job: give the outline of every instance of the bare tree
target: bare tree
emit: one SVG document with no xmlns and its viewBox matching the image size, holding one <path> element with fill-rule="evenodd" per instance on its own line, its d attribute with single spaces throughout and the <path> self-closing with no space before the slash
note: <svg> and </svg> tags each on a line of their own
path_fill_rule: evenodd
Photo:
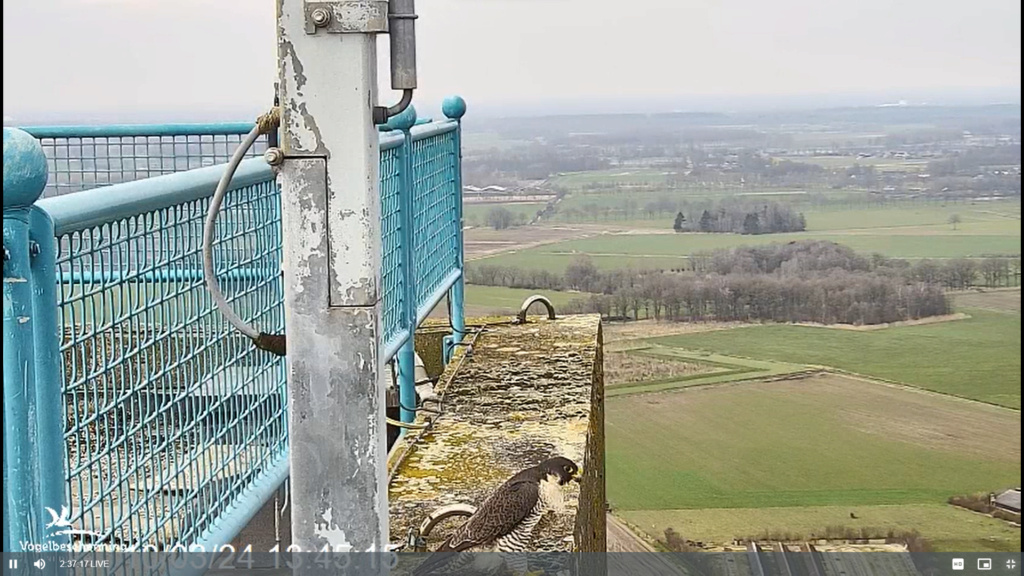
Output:
<svg viewBox="0 0 1024 576">
<path fill-rule="evenodd" d="M 488 225 L 497 230 L 503 230 L 512 226 L 515 221 L 515 214 L 503 207 L 495 207 L 488 211 L 487 216 Z"/>
</svg>

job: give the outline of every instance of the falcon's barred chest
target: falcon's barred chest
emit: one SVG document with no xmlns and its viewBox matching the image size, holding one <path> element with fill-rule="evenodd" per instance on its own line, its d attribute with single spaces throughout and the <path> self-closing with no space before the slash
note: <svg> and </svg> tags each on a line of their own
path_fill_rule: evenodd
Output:
<svg viewBox="0 0 1024 576">
<path fill-rule="evenodd" d="M 497 539 L 495 551 L 502 553 L 520 553 L 530 550 L 533 531 L 546 512 L 551 511 L 560 512 L 564 510 L 564 501 L 558 483 L 557 477 L 550 475 L 540 482 L 537 502 L 530 512 L 516 527 L 512 532 Z"/>
<path fill-rule="evenodd" d="M 539 465 L 521 471 L 507 481 L 486 499 L 468 521 L 459 528 L 429 557 L 413 571 L 416 576 L 431 574 L 443 566 L 447 566 L 448 574 L 474 561 L 468 551 L 488 549 L 499 553 L 516 573 L 525 573 L 525 556 L 521 553 L 530 551 L 535 528 L 548 510 L 563 514 L 566 510 L 562 489 L 568 482 L 580 479 L 580 468 L 564 456 L 547 459 Z"/>
</svg>

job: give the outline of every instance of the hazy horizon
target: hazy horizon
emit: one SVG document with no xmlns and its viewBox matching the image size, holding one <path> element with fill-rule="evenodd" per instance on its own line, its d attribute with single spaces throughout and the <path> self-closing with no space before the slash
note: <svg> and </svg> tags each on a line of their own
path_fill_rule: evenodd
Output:
<svg viewBox="0 0 1024 576">
<path fill-rule="evenodd" d="M 957 90 L 941 91 L 925 95 L 915 94 L 910 98 L 901 98 L 897 95 L 851 93 L 774 95 L 769 97 L 754 95 L 727 95 L 703 98 L 688 96 L 641 99 L 608 99 L 501 102 L 470 100 L 471 118 L 529 117 L 583 115 L 694 113 L 740 113 L 894 106 L 964 106 L 1021 105 L 1020 88 L 1008 88 L 1003 90 L 992 89 L 973 94 L 966 94 Z M 4 114 L 4 123 L 23 123 L 27 125 L 73 123 L 111 123 L 248 121 L 257 113 L 244 106 L 226 107 L 197 106 L 193 108 L 114 110 L 71 110 L 41 111 L 18 115 Z M 439 117 L 440 101 L 416 98 L 415 103 L 420 116 Z"/>
<path fill-rule="evenodd" d="M 492 116 L 626 112 L 715 111 L 868 106 L 905 101 L 916 104 L 983 104 L 1020 101 L 1020 5 L 999 0 L 980 0 L 971 4 L 914 0 L 895 5 L 883 0 L 866 0 L 850 6 L 807 0 L 784 0 L 768 5 L 750 0 L 678 3 L 667 0 L 636 3 L 625 10 L 606 0 L 432 0 L 418 2 L 419 109 L 433 115 L 442 97 L 455 93 L 465 96 L 474 114 Z M 229 120 L 250 118 L 268 106 L 276 73 L 273 2 L 249 0 L 38 0 L 4 3 L 4 116 L 20 121 L 118 121 Z M 394 98 L 387 83 L 387 37 L 379 37 L 382 102 Z"/>
</svg>

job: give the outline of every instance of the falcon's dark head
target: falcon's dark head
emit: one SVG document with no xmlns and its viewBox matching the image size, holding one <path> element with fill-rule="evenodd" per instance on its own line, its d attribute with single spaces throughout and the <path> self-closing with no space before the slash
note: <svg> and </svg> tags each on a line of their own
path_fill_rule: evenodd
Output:
<svg viewBox="0 0 1024 576">
<path fill-rule="evenodd" d="M 582 475 L 582 470 L 572 461 L 567 458 L 561 457 L 555 457 L 541 463 L 538 467 L 544 474 L 549 475 L 557 476 L 559 485 L 564 485 L 573 480 L 579 481 Z"/>
</svg>

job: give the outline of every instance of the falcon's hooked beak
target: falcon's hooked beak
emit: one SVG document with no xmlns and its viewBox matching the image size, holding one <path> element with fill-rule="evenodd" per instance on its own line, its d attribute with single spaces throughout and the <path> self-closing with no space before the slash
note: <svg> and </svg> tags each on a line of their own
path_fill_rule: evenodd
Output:
<svg viewBox="0 0 1024 576">
<path fill-rule="evenodd" d="M 572 480 L 578 483 L 582 482 L 583 473 L 583 469 L 582 467 L 578 467 L 576 473 L 573 477 Z"/>
</svg>

